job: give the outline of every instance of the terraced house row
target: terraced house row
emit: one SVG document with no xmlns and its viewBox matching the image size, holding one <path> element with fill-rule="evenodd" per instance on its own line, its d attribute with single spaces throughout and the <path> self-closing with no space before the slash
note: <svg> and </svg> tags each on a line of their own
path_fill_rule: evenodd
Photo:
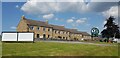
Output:
<svg viewBox="0 0 120 58">
<path fill-rule="evenodd" d="M 20 21 L 17 27 L 17 31 L 20 32 L 34 32 L 35 36 L 35 38 L 44 39 L 55 39 L 70 40 L 81 40 L 82 38 L 86 39 L 90 39 L 92 37 L 86 32 L 77 31 L 77 29 L 70 29 L 63 27 L 65 26 L 60 26 L 56 25 L 48 24 L 48 21 L 45 22 L 39 21 L 28 19 L 23 16 L 22 16 Z"/>
</svg>

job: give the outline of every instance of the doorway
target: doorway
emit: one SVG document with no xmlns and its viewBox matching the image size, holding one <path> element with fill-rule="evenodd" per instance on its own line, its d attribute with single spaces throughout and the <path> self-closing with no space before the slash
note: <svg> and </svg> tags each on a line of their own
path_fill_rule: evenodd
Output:
<svg viewBox="0 0 120 58">
<path fill-rule="evenodd" d="M 43 39 L 46 39 L 46 35 L 44 33 L 43 35 Z"/>
<path fill-rule="evenodd" d="M 39 34 L 37 34 L 37 38 L 39 38 Z"/>
</svg>

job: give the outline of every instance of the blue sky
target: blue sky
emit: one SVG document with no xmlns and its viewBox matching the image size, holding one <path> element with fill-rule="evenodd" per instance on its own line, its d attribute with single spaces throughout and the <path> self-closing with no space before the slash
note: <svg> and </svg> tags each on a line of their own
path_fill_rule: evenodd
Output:
<svg viewBox="0 0 120 58">
<path fill-rule="evenodd" d="M 46 21 L 44 20 L 48 19 L 50 25 L 51 24 L 65 26 L 67 28 L 71 28 L 78 29 L 80 31 L 84 31 L 90 33 L 90 31 L 92 27 L 96 27 L 99 28 L 100 31 L 103 30 L 103 23 L 108 16 L 109 16 L 109 12 L 111 8 L 116 6 L 114 5 L 112 5 L 108 6 L 110 5 L 106 6 L 109 7 L 109 8 L 104 10 L 96 11 L 94 10 L 98 10 L 95 8 L 89 8 L 87 11 L 85 7 L 84 9 L 84 5 L 82 5 L 83 7 L 83 9 L 79 9 L 79 6 L 75 6 L 77 5 L 74 3 L 69 4 L 68 2 L 68 4 L 64 3 L 62 3 L 58 5 L 60 6 L 59 7 L 52 3 L 48 4 L 46 3 L 45 5 L 45 2 L 43 6 L 42 2 L 40 5 L 40 3 L 34 3 L 34 2 L 30 4 L 30 2 L 3 2 L 2 5 L 2 31 L 16 31 L 16 27 L 18 24 L 20 20 L 22 15 L 24 15 L 26 18 L 40 21 Z M 99 6 L 102 5 L 102 2 L 101 4 L 99 3 L 93 3 L 93 4 L 90 4 L 95 7 L 101 7 L 101 8 L 104 6 Z M 108 13 L 108 15 L 104 15 L 104 13 Z M 42 7 L 46 7 L 45 8 L 41 8 L 41 5 L 42 5 Z M 98 5 L 98 6 L 94 6 L 94 4 L 96 5 Z M 115 14 L 113 13 L 112 13 L 113 15 Z M 106 3 L 104 4 L 106 5 Z M 62 7 L 61 6 L 61 5 L 62 4 Z M 51 6 L 52 4 L 52 8 Z M 82 8 L 81 6 L 80 8 Z M 94 11 L 92 11 L 93 9 Z M 63 5 L 64 4 L 66 5 Z M 77 9 L 74 9 L 75 8 Z"/>
<path fill-rule="evenodd" d="M 0 14 L 0 33 L 2 30 L 2 14 Z M 2 3 L 0 1 L 0 13 L 2 13 Z"/>
</svg>

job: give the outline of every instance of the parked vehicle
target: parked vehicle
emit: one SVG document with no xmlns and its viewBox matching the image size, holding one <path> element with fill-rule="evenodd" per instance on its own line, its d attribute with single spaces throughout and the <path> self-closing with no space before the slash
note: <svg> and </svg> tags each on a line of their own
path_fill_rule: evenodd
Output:
<svg viewBox="0 0 120 58">
<path fill-rule="evenodd" d="M 118 43 L 118 38 L 113 38 L 112 42 L 114 43 Z"/>
<path fill-rule="evenodd" d="M 116 43 L 120 43 L 120 39 L 116 38 L 109 38 L 109 42 Z M 107 38 L 103 38 L 103 39 L 98 40 L 101 42 L 106 42 L 107 40 Z"/>
</svg>

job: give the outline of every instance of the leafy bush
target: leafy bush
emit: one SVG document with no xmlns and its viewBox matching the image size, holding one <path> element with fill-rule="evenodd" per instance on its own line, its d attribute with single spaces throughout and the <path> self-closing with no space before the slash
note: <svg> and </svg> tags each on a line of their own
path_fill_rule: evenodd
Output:
<svg viewBox="0 0 120 58">
<path fill-rule="evenodd" d="M 0 42 L 2 38 L 2 37 L 0 34 Z"/>
</svg>

